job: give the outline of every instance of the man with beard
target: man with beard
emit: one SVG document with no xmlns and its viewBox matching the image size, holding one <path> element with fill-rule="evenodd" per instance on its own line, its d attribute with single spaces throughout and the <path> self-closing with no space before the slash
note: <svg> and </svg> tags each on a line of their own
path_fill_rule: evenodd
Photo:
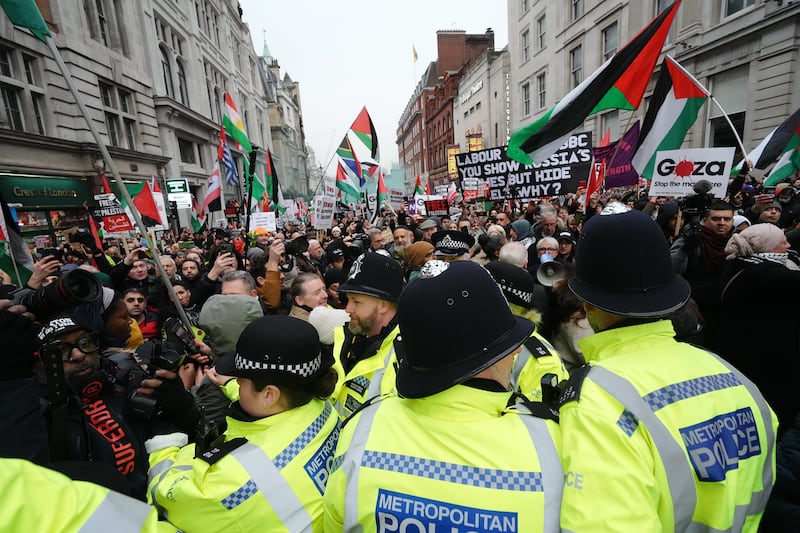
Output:
<svg viewBox="0 0 800 533">
<path fill-rule="evenodd" d="M 733 232 L 733 207 L 724 201 L 714 201 L 705 214 L 699 227 L 684 227 L 681 236 L 672 243 L 670 251 L 675 272 L 685 278 L 691 286 L 691 295 L 698 307 L 705 321 L 705 346 L 711 348 L 711 340 L 715 338 L 721 310 L 722 274 L 726 264 L 724 248 Z"/>
<path fill-rule="evenodd" d="M 339 378 L 331 400 L 343 420 L 371 398 L 395 390 L 394 349 L 393 342 L 399 331 L 396 321 L 397 304 L 404 282 L 402 267 L 397 261 L 381 254 L 367 253 L 358 257 L 351 267 L 346 281 L 339 286 L 338 292 L 348 295 L 345 309 L 350 316 L 350 322 L 335 332 L 334 354 L 336 361 L 334 366 Z"/>
<path fill-rule="evenodd" d="M 100 357 L 100 334 L 76 317 L 64 314 L 49 320 L 37 335 L 35 344 L 47 376 L 48 398 L 40 400 L 37 393 L 40 380 L 33 371 L 33 345 L 14 347 L 16 373 L 9 375 L 6 369 L 0 378 L 4 400 L 13 398 L 16 413 L 11 421 L 5 416 L 4 425 L 11 430 L 10 441 L 3 448 L 3 456 L 31 458 L 45 464 L 51 461 L 90 461 L 107 465 L 117 471 L 126 481 L 131 495 L 144 500 L 147 480 L 148 458 L 144 443 L 156 418 L 136 417 L 127 410 L 130 393 L 138 385 L 115 382 L 110 376 L 111 364 Z M 169 414 L 187 413 L 175 419 L 176 426 L 190 432 L 200 418 L 190 395 L 178 382 L 165 382 L 160 404 Z M 18 315 L 12 329 L 25 335 L 27 318 Z M 7 317 L 14 315 L 5 310 L 9 302 L 2 302 L 2 323 L 9 326 Z M 41 403 L 48 404 L 46 431 L 42 434 L 43 421 Z M 37 448 L 42 451 L 35 456 L 31 455 Z"/>
</svg>

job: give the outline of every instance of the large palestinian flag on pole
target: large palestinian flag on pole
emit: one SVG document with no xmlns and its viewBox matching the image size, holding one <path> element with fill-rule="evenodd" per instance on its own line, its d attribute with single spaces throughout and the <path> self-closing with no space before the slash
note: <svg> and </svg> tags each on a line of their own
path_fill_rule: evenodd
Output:
<svg viewBox="0 0 800 533">
<path fill-rule="evenodd" d="M 535 122 L 515 132 L 509 141 L 507 153 L 509 157 L 525 164 L 540 162 L 552 155 L 584 121 L 590 115 L 609 109 L 622 109 L 633 110 L 638 108 L 681 1 L 677 0 L 662 12 L 611 58 Z"/>
<path fill-rule="evenodd" d="M 782 123 L 767 135 L 758 146 L 746 155 L 745 160 L 749 161 L 749 167 L 764 170 L 769 167 L 772 163 L 786 152 L 786 148 L 791 145 L 792 138 L 796 136 L 797 132 L 800 127 L 800 109 L 798 109 Z M 732 170 L 732 174 L 738 174 L 744 162 L 739 162 Z"/>
<path fill-rule="evenodd" d="M 639 137 L 639 142 L 632 160 L 633 165 L 643 179 L 652 179 L 653 169 L 658 151 L 672 150 L 680 148 L 688 131 L 695 122 L 699 111 L 708 98 L 709 92 L 692 76 L 687 72 L 670 56 L 666 56 L 661 68 L 656 86 L 652 95 Z"/>
</svg>

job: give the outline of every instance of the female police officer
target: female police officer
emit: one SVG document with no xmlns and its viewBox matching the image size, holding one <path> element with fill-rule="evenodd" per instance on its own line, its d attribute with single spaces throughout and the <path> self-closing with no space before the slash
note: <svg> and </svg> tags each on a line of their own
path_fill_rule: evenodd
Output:
<svg viewBox="0 0 800 533">
<path fill-rule="evenodd" d="M 239 530 L 278 531 L 322 531 L 322 498 L 339 432 L 338 417 L 325 398 L 331 395 L 336 379 L 331 358 L 321 355 L 317 331 L 307 322 L 289 316 L 266 316 L 249 323 L 239 338 L 235 355 L 217 364 L 219 374 L 235 376 L 239 384 L 239 400 L 231 405 L 227 418 L 228 427 L 223 442 L 198 455 L 193 444 L 186 447 L 186 435 L 174 433 L 155 437 L 148 442 L 151 463 L 149 497 L 166 519 L 184 531 L 222 531 L 233 525 Z"/>
</svg>

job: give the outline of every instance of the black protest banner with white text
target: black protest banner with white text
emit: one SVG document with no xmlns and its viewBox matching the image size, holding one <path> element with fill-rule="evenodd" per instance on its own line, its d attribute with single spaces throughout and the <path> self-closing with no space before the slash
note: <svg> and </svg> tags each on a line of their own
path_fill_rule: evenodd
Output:
<svg viewBox="0 0 800 533">
<path fill-rule="evenodd" d="M 481 178 L 489 184 L 489 199 L 494 200 L 512 199 L 524 200 L 561 195 L 576 191 L 580 181 L 588 179 L 592 156 L 592 139 L 591 132 L 583 132 L 572 136 L 549 158 L 537 164 L 525 165 L 508 158 L 506 154 L 506 146 L 458 154 L 455 155 L 459 178 Z"/>
</svg>

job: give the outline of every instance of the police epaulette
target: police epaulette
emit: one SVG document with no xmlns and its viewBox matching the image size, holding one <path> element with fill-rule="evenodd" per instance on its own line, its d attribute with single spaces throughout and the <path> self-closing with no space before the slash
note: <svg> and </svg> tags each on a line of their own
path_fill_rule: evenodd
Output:
<svg viewBox="0 0 800 533">
<path fill-rule="evenodd" d="M 558 411 L 549 405 L 543 402 L 535 402 L 522 398 L 516 406 L 516 411 L 521 414 L 529 414 L 541 419 L 551 420 L 559 423 L 559 415 Z M 524 405 L 525 411 L 519 408 Z"/>
<path fill-rule="evenodd" d="M 587 364 L 577 369 L 564 384 L 558 403 L 559 408 L 565 404 L 572 401 L 576 401 L 579 399 L 582 385 L 586 376 L 591 369 L 591 366 Z"/>
<path fill-rule="evenodd" d="M 528 350 L 534 358 L 540 358 L 540 357 L 552 355 L 552 350 L 548 349 L 548 346 L 540 339 L 534 336 L 530 336 L 523 344 Z"/>
<path fill-rule="evenodd" d="M 196 457 L 206 462 L 210 465 L 212 465 L 219 461 L 219 460 L 247 442 L 247 439 L 243 437 L 239 437 L 215 446 Z"/>
<path fill-rule="evenodd" d="M 388 397 L 394 395 L 386 393 L 374 396 L 368 399 L 354 410 L 341 422 L 341 428 L 344 428 L 356 414 L 360 412 L 374 404 Z"/>
</svg>

